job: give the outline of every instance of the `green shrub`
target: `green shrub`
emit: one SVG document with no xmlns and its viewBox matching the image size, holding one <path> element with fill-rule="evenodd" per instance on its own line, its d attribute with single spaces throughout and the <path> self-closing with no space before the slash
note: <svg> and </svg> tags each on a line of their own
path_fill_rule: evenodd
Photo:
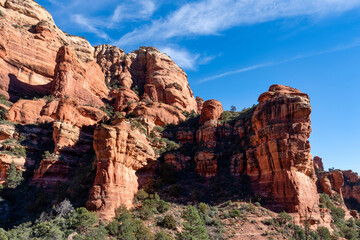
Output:
<svg viewBox="0 0 360 240">
<path fill-rule="evenodd" d="M 161 231 L 159 232 L 155 235 L 155 239 L 158 240 L 173 240 L 174 238 L 170 235 L 164 232 L 165 231 Z"/>
<path fill-rule="evenodd" d="M 103 227 L 97 227 L 92 229 L 87 232 L 85 233 L 87 234 L 81 235 L 79 234 L 74 236 L 73 240 L 93 240 L 104 239 L 108 239 L 108 237 L 106 229 Z"/>
<path fill-rule="evenodd" d="M 106 228 L 108 232 L 111 236 L 118 236 L 120 233 L 120 228 L 121 224 L 116 220 L 114 220 L 110 222 L 106 227 Z"/>
<path fill-rule="evenodd" d="M 50 239 L 59 240 L 63 239 L 63 233 L 59 228 L 59 227 L 49 222 L 41 222 L 33 227 L 33 235 L 35 238 L 46 239 Z"/>
<path fill-rule="evenodd" d="M 101 110 L 105 113 L 110 117 L 113 117 L 114 115 L 114 110 L 113 106 L 112 106 L 107 103 L 105 103 L 105 107 L 100 107 L 100 111 Z"/>
<path fill-rule="evenodd" d="M 176 221 L 172 215 L 166 215 L 163 220 L 161 224 L 164 228 L 171 229 L 176 229 Z"/>
<path fill-rule="evenodd" d="M 346 227 L 341 228 L 341 235 L 345 237 L 347 239 L 357 239 L 355 238 L 359 237 L 359 233 L 356 230 L 356 229 L 345 226 Z"/>
<path fill-rule="evenodd" d="M 148 198 L 149 196 L 149 195 L 144 189 L 140 189 L 135 196 L 135 199 L 139 200 L 137 201 L 142 201 Z"/>
<path fill-rule="evenodd" d="M 284 225 L 288 223 L 289 222 L 291 222 L 292 218 L 289 214 L 285 212 L 280 212 L 282 213 L 279 213 L 276 220 L 280 225 Z"/>
<path fill-rule="evenodd" d="M 180 147 L 180 145 L 173 141 L 166 138 L 162 138 L 160 141 L 164 142 L 167 145 L 161 149 L 161 153 L 168 152 L 176 150 Z"/>
<path fill-rule="evenodd" d="M 6 232 L 3 228 L 0 228 L 0 240 L 8 240 L 8 238 Z"/>
<path fill-rule="evenodd" d="M 270 219 L 265 219 L 260 221 L 265 225 L 269 225 L 268 226 L 276 224 L 275 223 L 275 222 L 272 218 L 268 218 Z"/>
<path fill-rule="evenodd" d="M 7 178 L 5 184 L 6 187 L 9 188 L 13 189 L 20 185 L 23 179 L 22 175 L 22 171 L 16 169 L 16 165 L 13 160 L 8 170 L 7 171 Z"/>
<path fill-rule="evenodd" d="M 163 132 L 164 130 L 165 129 L 161 126 L 155 126 L 153 129 L 154 131 Z"/>
<path fill-rule="evenodd" d="M 166 202 L 163 200 L 159 200 L 157 204 L 157 211 L 160 213 L 164 213 L 168 211 L 170 207 L 168 202 Z"/>
<path fill-rule="evenodd" d="M 82 207 L 76 209 L 76 213 L 75 224 L 76 229 L 80 232 L 86 232 L 98 222 L 98 218 L 96 214 L 92 212 L 89 212 L 86 208 Z"/>
<path fill-rule="evenodd" d="M 198 210 L 193 206 L 188 206 L 184 212 L 183 212 L 182 216 L 186 221 L 183 225 L 183 232 L 180 234 L 178 234 L 178 238 L 183 240 L 192 239 L 206 240 L 209 239 L 205 225 L 203 220 L 200 216 Z"/>
<path fill-rule="evenodd" d="M 136 240 L 155 240 L 155 237 L 153 233 L 145 226 L 143 222 L 139 220 L 135 220 L 135 224 L 136 228 L 135 234 Z"/>
<path fill-rule="evenodd" d="M 336 207 L 329 209 L 331 210 L 331 214 L 334 221 L 337 222 L 342 219 L 344 219 L 345 215 L 345 214 L 344 210 L 340 207 Z"/>
<path fill-rule="evenodd" d="M 198 207 L 200 212 L 200 213 L 205 215 L 206 214 L 210 211 L 210 209 L 209 205 L 208 205 L 205 203 L 203 203 L 201 202 Z"/>
<path fill-rule="evenodd" d="M 321 240 L 331 240 L 331 236 L 330 231 L 325 227 L 321 226 L 317 228 L 317 233 L 320 239 Z"/>
<path fill-rule="evenodd" d="M 143 205 L 140 210 L 139 213 L 140 218 L 144 220 L 147 220 L 153 216 L 154 212 L 154 208 L 149 204 L 143 204 Z"/>
<path fill-rule="evenodd" d="M 0 94 L 0 104 L 2 104 L 8 107 L 11 107 L 12 105 L 12 103 L 8 101 L 4 95 Z"/>
<path fill-rule="evenodd" d="M 230 217 L 235 218 L 241 217 L 241 212 L 237 209 L 232 209 L 229 213 Z"/>
</svg>

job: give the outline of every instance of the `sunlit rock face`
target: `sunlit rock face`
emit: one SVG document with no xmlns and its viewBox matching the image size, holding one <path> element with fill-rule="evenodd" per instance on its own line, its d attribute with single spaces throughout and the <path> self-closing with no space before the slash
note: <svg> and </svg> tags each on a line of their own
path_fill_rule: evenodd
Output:
<svg viewBox="0 0 360 240">
<path fill-rule="evenodd" d="M 97 159 L 97 171 L 94 184 L 90 192 L 89 199 L 86 206 L 91 210 L 96 211 L 102 220 L 109 220 L 114 217 L 116 208 L 122 205 L 131 207 L 133 202 L 133 198 L 138 189 L 138 179 L 136 175 L 136 171 L 147 165 L 150 162 L 155 160 L 155 155 L 154 151 L 148 142 L 145 135 L 137 130 L 132 130 L 129 122 L 123 121 L 110 126 L 103 126 L 96 129 L 94 135 L 94 147 Z"/>
</svg>

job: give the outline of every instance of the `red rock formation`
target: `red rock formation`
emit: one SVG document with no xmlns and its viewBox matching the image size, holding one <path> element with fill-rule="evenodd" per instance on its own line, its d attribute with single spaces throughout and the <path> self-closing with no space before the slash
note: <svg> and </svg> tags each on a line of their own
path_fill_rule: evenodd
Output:
<svg viewBox="0 0 360 240">
<path fill-rule="evenodd" d="M 9 169 L 11 162 L 12 164 L 13 160 L 16 165 L 16 168 L 24 172 L 25 158 L 21 157 L 16 157 L 11 155 L 5 154 L 0 153 L 0 184 L 4 184 L 6 180 L 7 174 L 7 170 Z"/>
<path fill-rule="evenodd" d="M 200 124 L 204 124 L 205 122 L 213 120 L 217 121 L 220 118 L 223 111 L 222 105 L 219 101 L 215 100 L 208 100 L 203 103 L 202 108 L 200 119 Z"/>
<path fill-rule="evenodd" d="M 80 134 L 80 128 L 64 122 L 54 122 L 53 125 L 53 137 L 55 145 L 55 149 L 54 152 L 57 153 L 62 149 L 66 147 L 71 147 L 75 145 L 79 140 Z"/>
<path fill-rule="evenodd" d="M 262 94 L 259 98 L 259 104 L 254 113 L 252 119 L 252 123 L 256 136 L 256 161 L 252 165 L 248 165 L 247 173 L 251 178 L 254 191 L 271 200 L 273 207 L 279 206 L 280 208 L 289 212 L 299 212 L 304 218 L 304 213 L 313 209 L 317 209 L 318 197 L 317 190 L 314 179 L 314 171 L 312 158 L 310 154 L 310 145 L 308 139 L 311 132 L 311 125 L 310 116 L 311 110 L 310 101 L 307 95 L 296 89 L 279 85 L 274 85 L 270 87 L 268 92 Z"/>
<path fill-rule="evenodd" d="M 177 124 L 180 122 L 185 120 L 185 116 L 176 108 L 170 105 L 165 104 L 161 103 L 151 102 L 147 104 L 141 104 L 137 105 L 131 113 L 136 117 L 145 117 L 151 120 L 156 125 L 164 126 L 166 124 Z"/>
<path fill-rule="evenodd" d="M 55 59 L 59 48 L 64 45 L 68 45 L 76 49 L 76 52 L 83 61 L 93 60 L 93 54 L 94 50 L 88 42 L 82 38 L 65 34 L 56 26 L 50 14 L 42 7 L 32 0 L 6 0 L 0 7 L 2 15 L 0 19 L 1 28 L 0 29 L 0 93 L 9 97 L 9 93 L 13 99 L 24 96 L 31 96 L 35 94 L 47 94 L 49 89 L 47 84 L 52 81 L 54 74 Z"/>
<path fill-rule="evenodd" d="M 0 127 L 0 141 L 3 140 L 9 139 L 10 138 L 14 138 L 15 134 L 15 126 L 13 125 L 5 124 L 1 124 Z"/>
<path fill-rule="evenodd" d="M 205 102 L 202 98 L 197 96 L 196 99 L 197 105 L 197 109 L 199 113 L 201 113 L 203 106 L 204 102 Z"/>
<path fill-rule="evenodd" d="M 217 121 L 221 116 L 223 110 L 222 106 L 220 102 L 216 100 L 209 100 L 204 102 L 201 113 L 199 123 L 201 126 L 197 131 L 196 136 L 196 140 L 199 145 L 203 150 L 197 152 L 194 159 L 196 163 L 196 167 L 195 171 L 202 176 L 211 177 L 215 176 L 217 173 L 217 164 L 218 156 L 216 155 L 214 150 L 217 144 L 217 139 L 216 135 L 217 131 Z"/>
<path fill-rule="evenodd" d="M 136 175 L 136 171 L 147 165 L 147 162 L 155 160 L 155 154 L 148 142 L 145 135 L 141 133 L 136 129 L 132 129 L 130 124 L 122 120 L 113 126 L 102 126 L 95 130 L 94 137 L 94 147 L 97 158 L 97 171 L 94 185 L 91 189 L 87 206 L 91 210 L 96 211 L 102 220 L 109 220 L 114 217 L 116 208 L 123 204 L 128 207 L 132 206 L 133 195 L 138 191 L 138 180 Z"/>
<path fill-rule="evenodd" d="M 69 174 L 76 169 L 76 165 L 74 161 L 70 158 L 64 159 L 60 159 L 60 155 L 53 154 L 48 156 L 41 160 L 40 166 L 34 171 L 34 175 L 32 179 L 32 184 L 46 188 L 50 188 L 54 186 L 59 183 L 65 183 L 69 181 Z"/>
<path fill-rule="evenodd" d="M 315 172 L 320 172 L 324 171 L 324 166 L 322 160 L 323 159 L 317 156 L 316 155 L 313 159 Z"/>
<path fill-rule="evenodd" d="M 345 201 L 350 208 L 356 209 L 360 212 L 360 206 L 359 208 L 360 202 L 360 179 L 358 174 L 349 170 L 347 171 L 343 171 L 344 181 L 344 185 L 342 188 L 342 193 Z"/>
<path fill-rule="evenodd" d="M 99 66 L 93 61 L 87 62 L 85 63 L 78 59 L 75 53 L 75 51 L 68 47 L 62 46 L 58 52 L 56 60 L 57 64 L 55 68 L 55 75 L 52 84 L 52 94 L 57 97 L 69 97 L 77 101 L 78 103 L 83 105 L 88 104 L 95 106 L 104 106 L 102 99 L 107 97 L 109 91 L 105 84 L 104 77 Z"/>
<path fill-rule="evenodd" d="M 164 103 L 178 108 L 182 111 L 193 111 L 197 112 L 197 103 L 189 86 L 185 72 L 174 63 L 171 58 L 152 47 L 144 47 L 125 55 L 122 49 L 108 45 L 95 46 L 95 57 L 98 63 L 101 67 L 103 71 L 112 82 L 117 82 L 126 88 L 137 88 L 141 97 L 152 101 Z"/>
<path fill-rule="evenodd" d="M 114 111 L 122 112 L 131 104 L 139 101 L 139 98 L 137 94 L 131 90 L 127 88 L 122 88 L 114 90 L 111 92 L 111 96 L 116 99 L 114 105 Z"/>
<path fill-rule="evenodd" d="M 7 119 L 13 122 L 24 124 L 32 124 L 46 122 L 52 122 L 56 120 L 65 122 L 80 127 L 84 125 L 93 125 L 98 122 L 106 118 L 107 118 L 106 114 L 102 111 L 96 108 L 88 106 L 80 106 L 74 101 L 70 99 L 63 99 L 51 101 L 48 101 L 44 99 L 40 99 L 36 100 L 20 100 L 14 104 L 13 104 L 8 113 Z"/>
<path fill-rule="evenodd" d="M 329 172 L 322 175 L 320 179 L 319 178 L 321 190 L 330 196 L 332 196 L 336 193 L 338 193 L 342 198 L 342 188 L 344 185 L 344 177 L 342 171 L 338 170 L 334 170 L 334 171 Z"/>
</svg>

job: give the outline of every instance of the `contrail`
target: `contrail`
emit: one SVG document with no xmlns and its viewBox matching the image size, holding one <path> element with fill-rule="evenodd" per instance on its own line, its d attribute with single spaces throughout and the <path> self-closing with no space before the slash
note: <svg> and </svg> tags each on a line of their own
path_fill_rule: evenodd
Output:
<svg viewBox="0 0 360 240">
<path fill-rule="evenodd" d="M 225 72 L 220 74 L 205 78 L 197 82 L 196 83 L 196 84 L 200 84 L 208 81 L 220 78 L 227 76 L 250 71 L 255 70 L 261 68 L 269 67 L 273 66 L 278 65 L 296 60 L 310 57 L 317 56 L 325 54 L 344 50 L 360 46 L 360 39 L 357 39 L 357 40 L 349 44 L 345 45 L 340 45 L 336 47 L 327 50 L 300 55 L 286 59 L 280 61 L 274 62 L 269 62 L 255 65 L 231 71 Z"/>
</svg>

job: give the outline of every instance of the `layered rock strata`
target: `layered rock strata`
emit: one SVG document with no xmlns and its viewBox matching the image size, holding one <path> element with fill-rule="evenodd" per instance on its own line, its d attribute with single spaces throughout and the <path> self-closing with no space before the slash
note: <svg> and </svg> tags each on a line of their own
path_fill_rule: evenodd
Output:
<svg viewBox="0 0 360 240">
<path fill-rule="evenodd" d="M 96 129 L 94 135 L 94 147 L 97 159 L 97 172 L 93 187 L 90 191 L 89 199 L 86 206 L 91 210 L 96 211 L 101 219 L 108 220 L 115 216 L 115 211 L 120 205 L 124 205 L 128 207 L 132 207 L 133 198 L 138 189 L 138 179 L 135 172 L 147 165 L 151 161 L 155 160 L 155 155 L 154 151 L 147 141 L 146 136 L 137 129 L 132 129 L 130 123 L 123 120 L 110 126 L 103 126 Z"/>
</svg>

